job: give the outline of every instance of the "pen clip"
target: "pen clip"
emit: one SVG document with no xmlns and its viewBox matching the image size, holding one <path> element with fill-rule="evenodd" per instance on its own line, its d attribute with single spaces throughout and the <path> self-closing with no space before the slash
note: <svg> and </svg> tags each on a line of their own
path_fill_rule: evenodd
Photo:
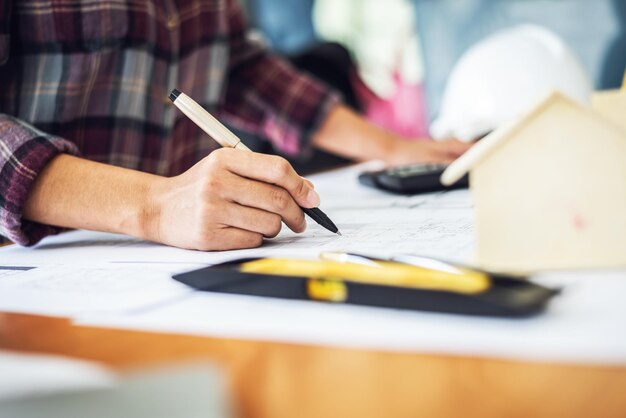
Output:
<svg viewBox="0 0 626 418">
<path fill-rule="evenodd" d="M 375 261 L 386 261 L 388 260 L 374 258 L 359 254 L 343 252 L 335 251 L 326 251 L 320 253 L 319 258 L 325 261 L 331 261 L 343 263 L 351 263 L 365 265 L 373 267 L 380 267 L 382 266 Z"/>
<path fill-rule="evenodd" d="M 412 266 L 430 270 L 439 271 L 452 274 L 463 274 L 465 270 L 470 270 L 480 272 L 473 269 L 467 268 L 464 269 L 459 266 L 440 260 L 434 258 L 407 254 L 400 255 L 391 257 L 387 259 L 374 257 L 355 253 L 329 251 L 320 253 L 320 259 L 327 261 L 333 261 L 347 263 L 353 263 L 378 267 L 382 266 L 377 262 L 393 262 Z"/>
<path fill-rule="evenodd" d="M 411 254 L 400 254 L 400 255 L 392 257 L 391 260 L 397 262 L 424 268 L 437 270 L 454 274 L 462 274 L 468 272 L 485 275 L 492 280 L 520 280 L 525 281 L 528 277 L 522 274 L 495 272 L 459 263 L 448 262 L 438 259 L 429 257 L 419 256 Z"/>
<path fill-rule="evenodd" d="M 403 255 L 394 256 L 389 260 L 392 261 L 397 262 L 413 266 L 427 269 L 445 272 L 453 274 L 462 274 L 463 272 L 460 268 L 450 263 L 430 257 L 419 256 L 407 254 L 401 254 Z"/>
</svg>

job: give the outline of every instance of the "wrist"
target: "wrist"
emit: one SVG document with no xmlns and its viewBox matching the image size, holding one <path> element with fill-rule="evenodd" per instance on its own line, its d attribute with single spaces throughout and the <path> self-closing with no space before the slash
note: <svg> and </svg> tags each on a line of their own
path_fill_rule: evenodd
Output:
<svg viewBox="0 0 626 418">
<path fill-rule="evenodd" d="M 327 118 L 314 137 L 314 144 L 325 151 L 357 160 L 380 159 L 386 161 L 393 160 L 400 150 L 401 138 L 367 121 L 353 111 L 342 105 L 336 105 L 329 113 Z"/>
<path fill-rule="evenodd" d="M 379 136 L 380 147 L 381 147 L 380 151 L 378 154 L 381 160 L 388 163 L 394 161 L 397 155 L 400 150 L 401 143 L 403 142 L 403 139 L 389 132 L 385 131 L 381 129 Z"/>
<path fill-rule="evenodd" d="M 161 177 L 154 175 L 147 175 L 135 186 L 135 197 L 133 206 L 129 214 L 123 222 L 121 232 L 130 235 L 143 239 L 158 242 L 160 241 L 160 221 L 162 209 L 163 196 L 167 188 L 163 186 L 168 178 Z"/>
</svg>

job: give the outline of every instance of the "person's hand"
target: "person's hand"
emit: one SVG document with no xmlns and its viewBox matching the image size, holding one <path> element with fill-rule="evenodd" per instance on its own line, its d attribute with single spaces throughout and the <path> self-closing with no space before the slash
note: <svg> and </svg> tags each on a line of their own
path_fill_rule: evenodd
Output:
<svg viewBox="0 0 626 418">
<path fill-rule="evenodd" d="M 415 163 L 450 163 L 459 157 L 473 145 L 470 143 L 466 143 L 455 140 L 447 140 L 439 142 L 430 140 L 410 141 L 400 139 L 396 139 L 393 145 L 383 160 L 391 165 L 399 165 Z"/>
<path fill-rule="evenodd" d="M 151 239 L 169 245 L 196 250 L 223 250 L 255 247 L 261 245 L 264 237 L 275 237 L 280 230 L 282 221 L 294 232 L 303 232 L 307 226 L 300 206 L 309 208 L 319 206 L 319 197 L 310 182 L 299 176 L 284 158 L 228 148 L 223 148 L 215 151 L 184 173 L 176 177 L 159 179 L 152 188 L 154 206 L 151 210 L 153 214 L 150 229 Z"/>
<path fill-rule="evenodd" d="M 437 142 L 430 140 L 411 141 L 398 136 L 378 127 L 367 121 L 361 116 L 343 105 L 336 105 L 329 112 L 325 120 L 313 137 L 313 145 L 325 151 L 358 161 L 377 160 L 382 160 L 391 165 L 399 165 L 415 163 L 450 163 L 472 146 L 456 140 Z"/>
</svg>

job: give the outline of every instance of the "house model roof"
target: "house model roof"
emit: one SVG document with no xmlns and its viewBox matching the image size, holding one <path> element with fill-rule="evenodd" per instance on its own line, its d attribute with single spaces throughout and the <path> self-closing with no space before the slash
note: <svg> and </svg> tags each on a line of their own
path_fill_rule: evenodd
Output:
<svg viewBox="0 0 626 418">
<path fill-rule="evenodd" d="M 595 92 L 591 97 L 593 109 L 619 126 L 626 131 L 626 86 L 620 90 L 608 90 Z"/>
<path fill-rule="evenodd" d="M 588 108 L 570 99 L 557 91 L 553 91 L 527 112 L 521 115 L 515 120 L 501 126 L 482 139 L 462 156 L 452 163 L 444 172 L 441 177 L 441 182 L 445 185 L 452 185 L 473 168 L 490 155 L 515 134 L 526 127 L 534 118 L 547 110 L 556 103 L 563 102 L 575 107 L 586 113 L 590 112 L 602 122 L 616 127 L 620 132 L 622 130 L 608 119 Z M 624 136 L 626 140 L 626 131 Z"/>
</svg>

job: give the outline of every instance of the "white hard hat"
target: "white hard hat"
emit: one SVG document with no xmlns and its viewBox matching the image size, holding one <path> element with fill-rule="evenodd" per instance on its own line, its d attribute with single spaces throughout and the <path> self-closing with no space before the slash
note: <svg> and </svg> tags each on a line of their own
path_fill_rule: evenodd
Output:
<svg viewBox="0 0 626 418">
<path fill-rule="evenodd" d="M 514 118 L 554 89 L 582 104 L 589 104 L 592 90 L 590 79 L 574 55 L 559 37 L 547 29 L 534 25 L 521 25 L 495 34 L 473 46 L 460 59 L 451 73 L 444 93 L 439 115 L 431 126 L 431 136 L 436 139 L 456 138 L 467 141 L 474 139 L 494 129 L 503 123 Z"/>
</svg>

